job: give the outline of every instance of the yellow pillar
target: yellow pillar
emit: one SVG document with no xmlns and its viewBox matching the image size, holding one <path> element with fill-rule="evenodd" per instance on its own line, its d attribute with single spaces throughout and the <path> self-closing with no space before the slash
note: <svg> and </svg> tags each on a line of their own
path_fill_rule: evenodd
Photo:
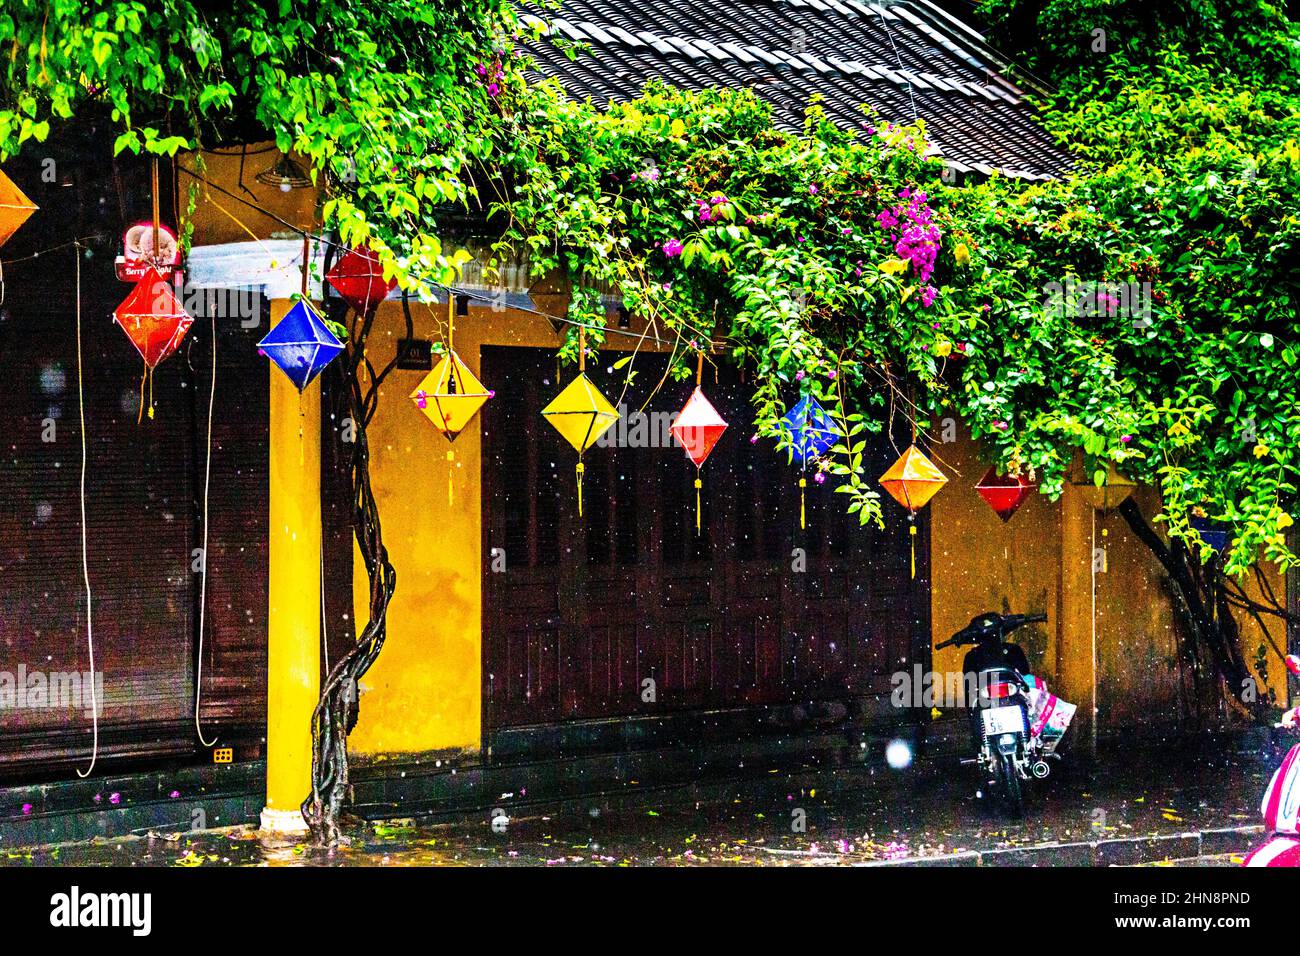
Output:
<svg viewBox="0 0 1300 956">
<path fill-rule="evenodd" d="M 321 570 L 321 399 L 319 378 L 300 395 L 285 373 L 270 365 L 268 653 L 267 774 L 267 804 L 261 815 L 261 830 L 284 833 L 305 832 L 306 826 L 299 807 L 310 791 L 312 749 L 311 720 L 320 689 Z M 271 304 L 272 324 L 279 321 L 293 304 L 287 299 L 273 299 Z"/>
<path fill-rule="evenodd" d="M 1074 746 L 1089 754 L 1094 753 L 1096 744 L 1097 662 L 1095 615 L 1095 578 L 1094 563 L 1100 559 L 1094 554 L 1094 512 L 1077 487 L 1067 482 L 1060 500 L 1062 515 L 1060 601 L 1058 619 L 1057 674 L 1060 688 L 1057 692 L 1063 699 L 1076 703 L 1078 709 L 1070 731 L 1074 736 Z"/>
</svg>

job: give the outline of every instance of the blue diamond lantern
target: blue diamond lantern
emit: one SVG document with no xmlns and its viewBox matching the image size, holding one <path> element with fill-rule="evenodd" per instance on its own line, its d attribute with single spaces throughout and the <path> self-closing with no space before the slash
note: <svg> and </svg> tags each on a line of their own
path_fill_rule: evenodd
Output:
<svg viewBox="0 0 1300 956">
<path fill-rule="evenodd" d="M 830 416 L 811 395 L 805 395 L 787 412 L 782 421 L 791 434 L 792 443 L 791 450 L 794 459 L 803 464 L 822 455 L 832 446 L 839 436 L 839 432 Z"/>
<path fill-rule="evenodd" d="M 305 300 L 299 300 L 282 319 L 258 344 L 258 348 L 282 369 L 301 392 L 344 349 L 344 345 L 328 327 L 318 312 Z"/>
<path fill-rule="evenodd" d="M 1203 541 L 1216 551 L 1221 553 L 1226 550 L 1231 540 L 1231 526 L 1223 522 L 1193 515 L 1189 520 L 1190 526 L 1199 533 Z"/>
</svg>

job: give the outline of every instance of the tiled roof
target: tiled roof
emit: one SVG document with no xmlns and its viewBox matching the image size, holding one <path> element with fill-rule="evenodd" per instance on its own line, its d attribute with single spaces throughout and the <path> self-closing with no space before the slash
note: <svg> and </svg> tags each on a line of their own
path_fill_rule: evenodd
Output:
<svg viewBox="0 0 1300 956">
<path fill-rule="evenodd" d="M 884 121 L 908 122 L 922 117 L 934 147 L 954 169 L 964 173 L 997 171 L 1032 180 L 1061 175 L 1071 160 L 1036 123 L 1022 91 L 1000 73 L 998 61 L 974 33 L 925 0 L 865 4 L 856 0 L 562 0 L 559 10 L 535 8 L 521 15 L 526 24 L 544 25 L 547 35 L 585 45 L 574 61 L 545 36 L 530 48 L 542 74 L 561 77 L 571 95 L 600 102 L 634 99 L 647 80 L 657 77 L 680 87 L 751 87 L 772 105 L 778 126 L 800 130 L 809 96 L 820 92 L 826 112 L 838 123 L 857 130 L 863 124 L 862 103 L 873 107 Z"/>
</svg>

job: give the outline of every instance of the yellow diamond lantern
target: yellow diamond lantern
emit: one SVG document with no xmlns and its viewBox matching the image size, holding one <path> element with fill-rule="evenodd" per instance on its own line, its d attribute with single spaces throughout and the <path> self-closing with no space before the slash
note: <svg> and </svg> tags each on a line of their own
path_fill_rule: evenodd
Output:
<svg viewBox="0 0 1300 956">
<path fill-rule="evenodd" d="M 451 441 L 455 440 L 494 392 L 485 387 L 454 351 L 449 351 L 438 364 L 424 379 L 410 397 L 433 424 Z M 447 450 L 448 471 L 448 506 L 454 505 L 454 451 Z"/>
<path fill-rule="evenodd" d="M 494 394 L 483 385 L 455 352 L 449 352 L 423 380 L 410 397 L 437 428 L 453 441 L 467 426 L 481 408 Z"/>
<path fill-rule="evenodd" d="M 584 468 L 581 455 L 618 421 L 618 412 L 593 385 L 584 373 L 580 373 L 541 413 L 547 420 L 575 449 L 580 457 L 577 466 L 578 514 L 582 515 L 582 483 Z"/>
<path fill-rule="evenodd" d="M 0 246 L 4 245 L 38 207 L 0 170 Z"/>
</svg>

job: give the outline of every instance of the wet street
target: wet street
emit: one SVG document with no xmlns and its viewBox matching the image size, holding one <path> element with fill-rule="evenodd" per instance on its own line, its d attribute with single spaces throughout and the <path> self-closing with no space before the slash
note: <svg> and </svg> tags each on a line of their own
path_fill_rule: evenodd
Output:
<svg viewBox="0 0 1300 956">
<path fill-rule="evenodd" d="M 1260 836 L 1238 831 L 1258 824 L 1258 801 L 1276 760 L 1272 754 L 1218 753 L 1207 748 L 1205 754 L 1104 756 L 1089 773 L 1071 766 L 1032 788 L 1024 821 L 999 820 L 978 793 L 971 772 L 939 757 L 902 772 L 885 767 L 754 771 L 730 783 L 650 793 L 628 780 L 623 792 L 552 806 L 528 805 L 526 793 L 502 793 L 491 812 L 448 820 L 401 820 L 351 825 L 349 845 L 332 850 L 316 850 L 299 841 L 269 840 L 247 827 L 173 835 L 162 834 L 5 852 L 8 865 L 251 866 L 386 866 L 473 865 L 532 866 L 826 866 L 908 861 L 972 863 L 972 856 L 991 853 L 1009 863 L 1045 865 L 1080 862 L 1079 845 L 1150 846 L 1143 858 L 1116 857 L 1116 861 L 1162 865 L 1184 858 L 1189 865 L 1232 865 Z M 1191 849 L 1175 835 L 1216 831 L 1216 844 Z M 1030 849 L 1032 854 L 997 853 Z"/>
</svg>

